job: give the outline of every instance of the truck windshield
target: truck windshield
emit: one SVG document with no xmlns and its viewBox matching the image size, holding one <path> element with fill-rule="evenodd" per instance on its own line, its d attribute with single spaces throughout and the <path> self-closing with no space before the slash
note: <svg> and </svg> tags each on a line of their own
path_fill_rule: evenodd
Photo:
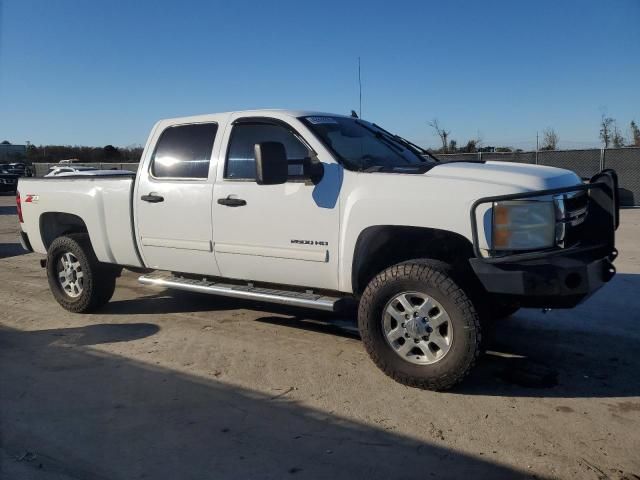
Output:
<svg viewBox="0 0 640 480">
<path fill-rule="evenodd" d="M 435 164 L 435 159 L 425 151 L 407 141 L 384 130 L 376 125 L 356 118 L 325 116 L 308 116 L 301 119 L 339 159 L 348 169 L 362 171 L 396 171 L 401 172 L 426 170 Z"/>
</svg>

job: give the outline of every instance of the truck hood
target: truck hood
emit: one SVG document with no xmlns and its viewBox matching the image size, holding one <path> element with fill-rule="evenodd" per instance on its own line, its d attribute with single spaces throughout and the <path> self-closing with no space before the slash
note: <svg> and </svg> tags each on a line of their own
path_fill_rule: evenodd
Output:
<svg viewBox="0 0 640 480">
<path fill-rule="evenodd" d="M 450 179 L 459 179 L 467 181 L 474 181 L 514 188 L 521 191 L 539 190 L 559 188 L 581 184 L 581 179 L 573 172 L 568 170 L 546 166 L 494 161 L 488 161 L 484 163 L 462 162 L 442 163 L 428 171 L 425 176 Z"/>
</svg>

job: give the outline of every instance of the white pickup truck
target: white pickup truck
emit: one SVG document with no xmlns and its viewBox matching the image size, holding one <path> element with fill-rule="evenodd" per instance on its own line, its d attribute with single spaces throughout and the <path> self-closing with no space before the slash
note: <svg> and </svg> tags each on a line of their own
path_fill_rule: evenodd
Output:
<svg viewBox="0 0 640 480">
<path fill-rule="evenodd" d="M 614 276 L 614 233 L 619 221 L 616 174 L 609 169 L 585 183 L 569 170 L 534 165 L 498 162 L 442 162 L 410 142 L 362 119 L 324 113 L 280 110 L 259 110 L 188 117 L 159 121 L 150 133 L 137 173 L 29 179 L 19 179 L 17 199 L 22 243 L 28 249 L 48 256 L 42 260 L 54 298 L 71 312 L 89 312 L 109 302 L 122 267 L 138 271 L 143 284 L 333 311 L 356 301 L 361 338 L 372 359 L 386 374 L 407 385 L 438 390 L 454 386 L 470 371 L 479 353 L 482 321 L 507 316 L 521 307 L 572 308 Z"/>
</svg>

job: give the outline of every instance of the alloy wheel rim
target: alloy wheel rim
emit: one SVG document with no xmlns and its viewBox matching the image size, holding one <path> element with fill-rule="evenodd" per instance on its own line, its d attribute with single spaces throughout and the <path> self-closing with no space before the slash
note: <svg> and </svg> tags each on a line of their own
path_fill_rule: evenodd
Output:
<svg viewBox="0 0 640 480">
<path fill-rule="evenodd" d="M 80 262 L 74 254 L 70 252 L 66 252 L 59 257 L 58 264 L 58 280 L 63 291 L 71 298 L 77 298 L 83 293 L 84 274 Z"/>
<path fill-rule="evenodd" d="M 409 291 L 395 295 L 386 305 L 383 311 L 382 326 L 383 333 L 387 342 L 396 354 L 406 361 L 418 365 L 427 365 L 439 362 L 450 350 L 453 339 L 453 329 L 450 317 L 440 302 L 421 292 Z"/>
</svg>

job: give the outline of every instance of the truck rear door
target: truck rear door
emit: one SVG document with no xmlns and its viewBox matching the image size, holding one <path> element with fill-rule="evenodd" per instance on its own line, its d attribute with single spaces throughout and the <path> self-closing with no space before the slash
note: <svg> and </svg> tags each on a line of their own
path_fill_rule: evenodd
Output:
<svg viewBox="0 0 640 480">
<path fill-rule="evenodd" d="M 165 270 L 213 275 L 219 275 L 213 252 L 211 217 L 212 192 L 215 173 L 215 154 L 219 149 L 218 121 L 172 125 L 155 129 L 155 148 L 145 154 L 144 162 L 138 173 L 138 180 L 134 196 L 136 231 L 142 257 L 148 267 Z"/>
</svg>

